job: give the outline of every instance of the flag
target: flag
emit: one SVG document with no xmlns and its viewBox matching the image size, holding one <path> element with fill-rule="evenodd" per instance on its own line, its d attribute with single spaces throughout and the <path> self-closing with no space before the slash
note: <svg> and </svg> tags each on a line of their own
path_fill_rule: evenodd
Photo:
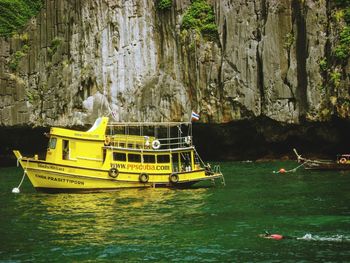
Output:
<svg viewBox="0 0 350 263">
<path fill-rule="evenodd" d="M 198 116 L 200 115 L 192 111 L 191 116 L 191 120 L 193 120 L 198 121 L 200 116 Z"/>
<path fill-rule="evenodd" d="M 116 119 L 117 121 L 117 116 L 116 112 L 112 111 L 111 110 L 111 114 L 115 121 Z"/>
</svg>

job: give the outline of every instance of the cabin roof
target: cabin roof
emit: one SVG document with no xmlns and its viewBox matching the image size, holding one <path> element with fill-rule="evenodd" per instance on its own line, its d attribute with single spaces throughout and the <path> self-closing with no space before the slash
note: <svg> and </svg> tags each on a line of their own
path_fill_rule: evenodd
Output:
<svg viewBox="0 0 350 263">
<path fill-rule="evenodd" d="M 166 127 L 175 127 L 181 125 L 190 125 L 193 123 L 189 122 L 111 122 L 107 125 L 110 127 L 110 126 L 117 127 L 122 127 L 126 126 L 133 127 L 147 126 Z"/>
</svg>

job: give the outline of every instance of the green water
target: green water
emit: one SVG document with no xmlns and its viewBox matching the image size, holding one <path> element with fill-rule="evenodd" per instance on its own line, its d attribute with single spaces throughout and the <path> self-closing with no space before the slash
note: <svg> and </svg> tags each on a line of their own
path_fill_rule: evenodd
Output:
<svg viewBox="0 0 350 263">
<path fill-rule="evenodd" d="M 295 162 L 243 163 L 221 163 L 222 170 L 226 178 L 226 187 L 198 188 L 187 190 L 154 189 L 138 190 L 124 190 L 111 193 L 81 194 L 48 194 L 36 193 L 26 178 L 20 194 L 12 194 L 11 190 L 20 182 L 22 171 L 18 168 L 0 168 L 0 262 L 114 262 L 139 261 L 164 262 L 350 262 L 350 173 L 330 172 L 309 172 L 301 169 L 294 173 L 280 174 L 276 175 L 271 172 L 282 167 L 289 169 L 296 166 Z M 256 237 L 265 230 L 302 238 L 303 239 L 269 240 Z"/>
</svg>

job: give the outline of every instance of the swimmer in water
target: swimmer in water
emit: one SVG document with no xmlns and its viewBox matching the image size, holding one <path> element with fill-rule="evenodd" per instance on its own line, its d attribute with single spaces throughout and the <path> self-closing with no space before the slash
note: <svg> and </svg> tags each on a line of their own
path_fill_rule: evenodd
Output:
<svg viewBox="0 0 350 263">
<path fill-rule="evenodd" d="M 350 238 L 346 237 L 348 236 L 338 235 L 326 237 L 322 237 L 315 235 L 309 234 L 305 234 L 303 237 L 287 236 L 279 234 L 271 234 L 267 231 L 266 230 L 264 234 L 259 234 L 258 236 L 262 238 L 269 239 L 279 240 L 286 239 L 302 240 L 313 241 L 317 241 L 336 242 L 350 242 Z"/>
<path fill-rule="evenodd" d="M 271 234 L 267 231 L 265 231 L 265 234 L 261 234 L 258 236 L 263 238 L 270 239 L 279 240 L 286 239 L 291 239 L 294 237 L 288 236 L 284 236 L 280 234 Z"/>
</svg>

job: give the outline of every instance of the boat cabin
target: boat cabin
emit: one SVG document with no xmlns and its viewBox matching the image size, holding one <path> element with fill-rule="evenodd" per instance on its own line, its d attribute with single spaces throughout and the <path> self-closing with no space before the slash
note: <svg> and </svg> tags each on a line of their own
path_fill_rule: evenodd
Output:
<svg viewBox="0 0 350 263">
<path fill-rule="evenodd" d="M 190 122 L 144 123 L 108 123 L 108 117 L 103 117 L 97 119 L 92 128 L 87 131 L 77 131 L 61 128 L 51 128 L 49 136 L 50 137 L 46 157 L 46 161 L 52 163 L 75 166 L 81 166 L 89 168 L 104 169 L 116 168 L 120 172 L 126 171 L 137 173 L 148 172 L 154 174 L 167 174 L 183 172 L 187 172 L 204 169 L 204 164 L 201 165 L 201 160 L 192 143 L 192 126 Z"/>
</svg>

